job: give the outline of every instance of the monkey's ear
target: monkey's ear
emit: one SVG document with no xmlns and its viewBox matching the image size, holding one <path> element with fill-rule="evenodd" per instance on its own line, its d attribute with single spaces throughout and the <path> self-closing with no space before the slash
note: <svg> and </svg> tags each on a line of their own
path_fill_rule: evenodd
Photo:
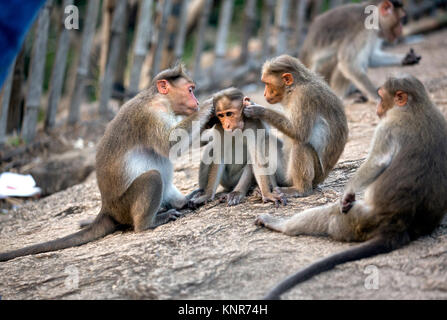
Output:
<svg viewBox="0 0 447 320">
<path fill-rule="evenodd" d="M 406 92 L 399 90 L 395 93 L 395 95 L 394 100 L 395 104 L 401 107 L 406 105 L 408 100 L 408 95 Z"/>
<path fill-rule="evenodd" d="M 159 93 L 162 94 L 168 94 L 169 90 L 169 84 L 167 80 L 158 80 L 157 83 L 157 88 Z"/>
<path fill-rule="evenodd" d="M 380 14 L 383 16 L 385 16 L 391 13 L 394 7 L 392 3 L 388 0 L 385 0 L 381 2 L 379 6 Z"/>
<path fill-rule="evenodd" d="M 294 79 L 292 74 L 290 73 L 284 73 L 282 76 L 282 78 L 284 82 L 285 85 L 289 86 L 293 84 L 294 83 Z"/>
<path fill-rule="evenodd" d="M 242 107 L 243 105 L 243 107 L 248 106 L 251 104 L 251 101 L 249 97 L 245 96 L 243 99 Z"/>
</svg>

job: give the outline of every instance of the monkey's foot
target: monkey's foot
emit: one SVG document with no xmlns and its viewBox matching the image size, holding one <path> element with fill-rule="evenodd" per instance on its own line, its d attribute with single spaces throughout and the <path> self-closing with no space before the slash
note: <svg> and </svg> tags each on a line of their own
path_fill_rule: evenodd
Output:
<svg viewBox="0 0 447 320">
<path fill-rule="evenodd" d="M 165 224 L 169 222 L 170 221 L 174 221 L 176 220 L 184 214 L 180 212 L 175 209 L 171 209 L 167 211 L 162 213 L 158 213 L 155 218 L 155 222 L 153 226 L 152 227 L 154 228 L 163 224 Z"/>
<path fill-rule="evenodd" d="M 275 191 L 274 193 L 269 193 L 262 196 L 262 201 L 265 203 L 269 202 L 273 202 L 275 204 L 276 208 L 278 208 L 280 203 L 284 205 L 288 204 L 285 196 L 283 193 L 279 193 Z"/>
<path fill-rule="evenodd" d="M 212 197 L 206 194 L 199 196 L 192 199 L 188 201 L 188 206 L 195 209 L 203 205 L 204 205 L 210 201 L 214 201 L 214 197 Z"/>
<path fill-rule="evenodd" d="M 265 214 L 258 216 L 255 221 L 255 225 L 268 228 L 269 229 L 280 232 L 282 232 L 279 225 L 279 219 L 276 218 L 268 214 Z"/>
<path fill-rule="evenodd" d="M 220 198 L 220 202 L 224 202 L 226 201 L 228 206 L 232 206 L 240 204 L 240 203 L 244 197 L 244 196 L 241 192 L 237 191 L 233 191 L 225 195 Z"/>
</svg>

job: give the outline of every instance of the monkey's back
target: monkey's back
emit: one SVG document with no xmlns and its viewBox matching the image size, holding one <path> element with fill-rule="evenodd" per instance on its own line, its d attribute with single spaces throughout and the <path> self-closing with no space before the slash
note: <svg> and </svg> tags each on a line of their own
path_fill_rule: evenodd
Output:
<svg viewBox="0 0 447 320">
<path fill-rule="evenodd" d="M 401 136 L 400 148 L 388 167 L 373 184 L 373 202 L 377 213 L 387 220 L 389 218 L 388 224 L 397 231 L 408 230 L 411 237 L 416 238 L 421 235 L 431 233 L 439 224 L 447 208 L 447 124 L 443 116 L 436 107 L 432 106 L 424 114 L 404 116 L 400 120 L 390 132 L 391 135 Z"/>
<path fill-rule="evenodd" d="M 108 124 L 104 135 L 98 143 L 96 155 L 96 171 L 98 185 L 103 199 L 114 199 L 122 195 L 128 187 L 128 183 L 124 168 L 124 158 L 127 152 L 133 149 L 147 139 L 146 124 L 148 120 L 148 116 L 141 104 L 136 103 L 133 99 L 121 107 L 118 113 L 112 121 Z"/>
<path fill-rule="evenodd" d="M 344 39 L 349 30 L 365 26 L 362 25 L 365 18 L 364 10 L 365 6 L 364 4 L 349 4 L 332 9 L 316 17 L 314 21 L 310 24 L 309 30 L 300 52 L 300 59 L 306 67 L 311 68 L 312 57 L 315 52 L 321 49 L 328 49 L 332 47 L 334 48 L 339 45 L 340 39 Z"/>
</svg>

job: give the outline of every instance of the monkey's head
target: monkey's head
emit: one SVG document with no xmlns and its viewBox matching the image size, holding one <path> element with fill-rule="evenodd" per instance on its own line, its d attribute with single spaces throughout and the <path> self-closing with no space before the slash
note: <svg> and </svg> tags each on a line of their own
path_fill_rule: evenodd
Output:
<svg viewBox="0 0 447 320">
<path fill-rule="evenodd" d="M 199 103 L 194 94 L 195 85 L 193 80 L 186 74 L 182 65 L 179 65 L 171 69 L 164 70 L 155 77 L 152 82 L 152 88 L 154 93 L 163 95 L 167 97 L 171 104 L 172 109 L 176 115 L 185 115 L 187 116 L 198 111 L 198 107 Z"/>
<path fill-rule="evenodd" d="M 261 80 L 265 85 L 264 96 L 269 104 L 275 104 L 281 102 L 289 91 L 297 84 L 310 80 L 310 76 L 309 72 L 299 60 L 288 55 L 282 55 L 265 62 L 263 66 Z"/>
<path fill-rule="evenodd" d="M 377 115 L 382 119 L 391 108 L 410 108 L 412 112 L 417 112 L 417 109 L 424 106 L 424 101 L 430 101 L 426 90 L 423 84 L 416 78 L 410 75 L 406 75 L 399 77 L 391 77 L 377 90 L 380 97 L 380 100 L 377 107 Z"/>
<path fill-rule="evenodd" d="M 381 0 L 378 6 L 379 10 L 379 17 L 380 35 L 388 41 L 393 42 L 402 35 L 402 21 L 406 14 L 404 10 L 403 5 L 401 0 Z"/>
<path fill-rule="evenodd" d="M 244 130 L 244 118 L 243 113 L 244 101 L 249 101 L 249 98 L 245 97 L 242 91 L 238 89 L 234 88 L 229 88 L 224 90 L 220 91 L 213 96 L 213 104 L 215 109 L 215 113 L 225 131 L 233 131 L 237 129 Z"/>
</svg>

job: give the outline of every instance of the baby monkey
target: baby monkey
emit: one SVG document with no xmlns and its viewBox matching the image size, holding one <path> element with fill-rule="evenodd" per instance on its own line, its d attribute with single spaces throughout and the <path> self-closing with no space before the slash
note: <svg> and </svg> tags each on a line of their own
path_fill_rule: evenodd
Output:
<svg viewBox="0 0 447 320">
<path fill-rule="evenodd" d="M 212 132 L 213 138 L 211 142 L 206 145 L 201 161 L 199 175 L 199 188 L 203 191 L 191 201 L 197 206 L 214 199 L 217 188 L 220 184 L 227 190 L 233 190 L 221 199 L 231 206 L 239 204 L 256 181 L 261 193 L 263 202 L 273 202 L 277 207 L 280 203 L 286 205 L 286 200 L 283 194 L 271 190 L 277 187 L 276 178 L 284 180 L 284 173 L 278 163 L 280 155 L 277 150 L 281 148 L 282 142 L 277 138 L 269 133 L 268 127 L 259 120 L 255 119 L 246 119 L 243 114 L 243 103 L 249 103 L 250 99 L 244 95 L 241 90 L 234 88 L 229 88 L 216 93 L 213 97 L 213 103 L 217 120 Z"/>
</svg>

